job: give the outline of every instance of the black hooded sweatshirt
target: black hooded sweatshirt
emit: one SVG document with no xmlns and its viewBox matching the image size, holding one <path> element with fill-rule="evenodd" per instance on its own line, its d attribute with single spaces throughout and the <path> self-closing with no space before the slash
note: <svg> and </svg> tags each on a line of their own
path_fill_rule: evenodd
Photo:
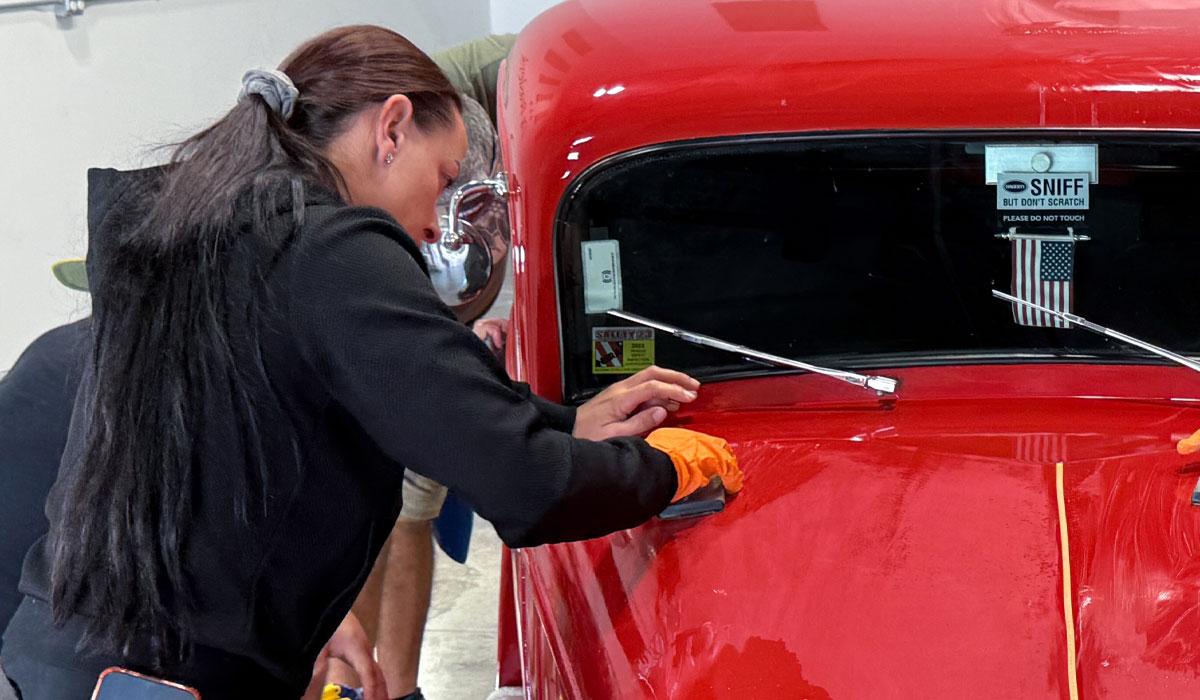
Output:
<svg viewBox="0 0 1200 700">
<path fill-rule="evenodd" d="M 345 205 L 338 197 L 313 186 L 305 195 L 303 224 L 294 243 L 285 249 L 267 275 L 268 295 L 255 328 L 235 313 L 227 320 L 237 362 L 263 370 L 247 372 L 260 439 L 246 441 L 247 425 L 223 396 L 210 397 L 206 409 L 193 496 L 194 512 L 182 558 L 192 586 L 197 655 L 192 663 L 154 670 L 137 652 L 121 661 L 195 685 L 206 700 L 225 698 L 232 674 L 252 685 L 298 695 L 308 683 L 315 658 L 351 606 L 398 514 L 403 469 L 411 469 L 449 486 L 495 527 L 502 540 L 512 548 L 590 538 L 638 525 L 667 506 L 678 485 L 670 458 L 636 437 L 594 442 L 571 437 L 575 411 L 531 395 L 527 386 L 511 381 L 484 343 L 454 318 L 432 289 L 420 250 L 391 216 L 380 210 Z M 95 376 L 86 367 L 59 476 L 46 505 L 53 533 L 66 485 L 77 475 Z M 49 555 L 44 539 L 33 546 L 24 566 L 21 591 L 44 601 L 49 592 Z M 260 464 L 266 468 L 264 496 L 248 500 L 230 485 L 244 482 L 237 474 L 258 473 Z M 93 230 L 88 265 L 93 284 L 103 273 L 103 251 Z M 255 303 L 249 288 L 230 287 L 234 308 Z M 270 225 L 290 226 L 294 207 L 285 202 Z M 83 664 L 82 659 L 47 659 L 57 664 Z M 245 523 L 236 513 L 243 502 L 249 502 Z M 77 625 L 68 625 L 63 634 L 78 635 Z M 238 227 L 252 226 L 248 213 Z"/>
<path fill-rule="evenodd" d="M 46 496 L 55 480 L 69 428 L 72 407 L 80 379 L 79 375 L 90 332 L 90 317 L 47 331 L 27 347 L 7 374 L 0 378 L 0 632 L 4 629 L 20 602 L 18 584 L 23 560 L 31 544 L 47 531 L 44 511 Z"/>
</svg>

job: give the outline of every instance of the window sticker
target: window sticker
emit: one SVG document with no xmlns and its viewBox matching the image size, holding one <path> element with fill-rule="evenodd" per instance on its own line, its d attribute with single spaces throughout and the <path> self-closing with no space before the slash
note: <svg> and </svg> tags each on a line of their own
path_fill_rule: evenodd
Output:
<svg viewBox="0 0 1200 700">
<path fill-rule="evenodd" d="M 623 303 L 620 261 L 619 241 L 611 240 L 583 241 L 581 247 L 584 277 L 585 314 L 601 313 L 613 309 L 620 309 Z"/>
<path fill-rule="evenodd" d="M 654 329 L 641 327 L 598 327 L 592 329 L 592 374 L 633 374 L 649 367 L 654 363 L 655 348 Z"/>
<path fill-rule="evenodd" d="M 1085 173 L 1056 173 L 1044 174 L 1018 172 L 1000 174 L 997 190 L 997 210 L 1008 210 L 1036 209 L 1041 210 L 1085 210 L 1089 208 L 1089 176 Z"/>
<path fill-rule="evenodd" d="M 1073 226 L 1084 226 L 1087 222 L 1087 211 L 1090 207 L 1089 185 L 1091 177 L 1086 173 L 1050 173 L 1006 172 L 998 174 L 997 195 L 997 206 L 1002 226 L 1018 226 L 1026 228 Z"/>
</svg>

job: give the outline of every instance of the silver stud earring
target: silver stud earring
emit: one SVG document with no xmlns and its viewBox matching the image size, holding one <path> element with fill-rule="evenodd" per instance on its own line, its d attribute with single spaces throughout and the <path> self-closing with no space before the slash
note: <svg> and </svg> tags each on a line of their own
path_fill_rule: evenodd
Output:
<svg viewBox="0 0 1200 700">
<path fill-rule="evenodd" d="M 388 166 L 389 165 L 393 162 L 394 158 L 393 154 L 390 153 L 385 156 L 385 162 Z"/>
</svg>

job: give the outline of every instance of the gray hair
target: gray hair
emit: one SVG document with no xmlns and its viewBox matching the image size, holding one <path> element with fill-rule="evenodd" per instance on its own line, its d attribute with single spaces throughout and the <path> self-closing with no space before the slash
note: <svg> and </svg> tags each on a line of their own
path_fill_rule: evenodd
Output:
<svg viewBox="0 0 1200 700">
<path fill-rule="evenodd" d="M 458 187 L 467 182 L 491 177 L 499 164 L 498 137 L 485 108 L 469 96 L 460 93 L 462 104 L 462 116 L 467 135 L 468 147 L 459 174 L 453 183 L 440 195 L 437 204 L 447 207 L 451 196 Z"/>
</svg>

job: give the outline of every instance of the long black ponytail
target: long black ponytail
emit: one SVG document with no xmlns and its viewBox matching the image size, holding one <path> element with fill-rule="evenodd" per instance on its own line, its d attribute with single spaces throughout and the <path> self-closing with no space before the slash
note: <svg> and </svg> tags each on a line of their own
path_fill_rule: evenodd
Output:
<svg viewBox="0 0 1200 700">
<path fill-rule="evenodd" d="M 186 550 L 193 511 L 199 447 L 204 440 L 206 407 L 227 406 L 240 430 L 240 448 L 253 457 L 265 429 L 248 392 L 251 380 L 265 376 L 256 338 L 231 338 L 229 321 L 240 314 L 237 326 L 253 329 L 269 301 L 263 280 L 272 261 L 291 244 L 303 219 L 304 188 L 311 183 L 344 195 L 344 182 L 324 153 L 327 145 L 347 127 L 350 116 L 397 93 L 411 98 L 418 127 L 450 123 L 460 103 L 453 87 L 429 58 L 399 34 L 378 27 L 358 26 L 332 30 L 303 45 L 280 66 L 300 90 L 294 113 L 286 120 L 258 94 L 243 99 L 219 122 L 176 146 L 160 178 L 147 178 L 125 204 L 135 224 L 115 230 L 93 280 L 94 350 L 91 358 L 94 387 L 86 402 L 85 448 L 63 493 L 63 509 L 50 531 L 51 599 L 56 622 L 62 623 L 76 611 L 86 610 L 91 620 L 87 643 L 94 649 L 119 652 L 147 643 L 162 664 L 187 656 L 195 626 Z M 246 521 L 252 508 L 265 505 L 266 461 L 259 455 L 233 487 L 242 497 L 229 517 Z M 265 223 L 282 206 L 292 206 L 292 227 L 282 231 Z M 234 308 L 228 291 L 236 286 L 252 289 L 253 304 Z M 253 208 L 253 226 L 234 226 L 235 209 Z"/>
</svg>

